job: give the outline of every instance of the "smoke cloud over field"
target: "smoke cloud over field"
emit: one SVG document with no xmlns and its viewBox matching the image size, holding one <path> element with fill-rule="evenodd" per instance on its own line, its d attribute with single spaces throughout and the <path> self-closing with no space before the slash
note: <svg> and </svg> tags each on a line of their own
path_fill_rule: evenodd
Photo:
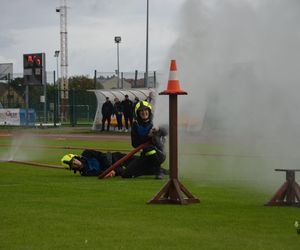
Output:
<svg viewBox="0 0 300 250">
<path fill-rule="evenodd" d="M 300 2 L 296 0 L 251 0 L 187 0 L 182 8 L 182 14 L 178 21 L 180 29 L 179 38 L 175 43 L 170 53 L 170 58 L 177 59 L 178 73 L 182 88 L 188 92 L 188 96 L 179 96 L 179 112 L 185 116 L 194 117 L 197 121 L 199 134 L 221 138 L 234 138 L 258 146 L 261 141 L 268 141 L 271 147 L 264 150 L 274 155 L 286 157 L 297 154 L 300 136 L 300 69 Z M 282 166 L 288 168 L 297 168 L 287 164 Z M 267 153 L 258 151 L 259 155 Z M 267 172 L 272 172 L 273 166 Z M 167 86 L 163 84 L 162 89 Z"/>
</svg>

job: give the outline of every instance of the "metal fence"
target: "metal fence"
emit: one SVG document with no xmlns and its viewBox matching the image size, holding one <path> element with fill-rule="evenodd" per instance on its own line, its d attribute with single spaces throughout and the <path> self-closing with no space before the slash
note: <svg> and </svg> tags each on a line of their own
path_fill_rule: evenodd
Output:
<svg viewBox="0 0 300 250">
<path fill-rule="evenodd" d="M 44 96 L 45 90 L 43 85 L 28 86 L 28 108 L 31 108 L 35 110 L 36 118 L 36 123 L 57 123 L 70 124 L 73 126 L 80 124 L 92 124 L 96 110 L 97 102 L 94 93 L 85 90 L 71 89 L 69 91 L 69 99 L 64 101 L 63 106 L 60 102 L 61 90 L 58 89 L 55 72 L 47 72 L 46 99 Z M 26 108 L 26 87 L 23 83 L 23 74 L 12 74 L 14 75 L 2 76 L 0 82 L 0 108 Z"/>
<path fill-rule="evenodd" d="M 130 87 L 131 88 L 155 88 L 157 85 L 157 75 L 158 75 L 156 71 L 152 71 L 148 73 L 148 78 L 146 83 L 145 78 L 145 72 L 143 72 L 136 70 L 133 72 L 120 72 L 120 78 L 118 78 L 117 72 L 102 72 L 95 70 L 94 73 L 95 88 L 97 89 L 101 88 L 116 89 L 126 89 Z"/>
<path fill-rule="evenodd" d="M 62 103 L 60 102 L 61 91 L 58 86 L 55 70 L 50 72 L 46 72 L 46 90 L 43 85 L 28 86 L 28 108 L 34 109 L 36 114 L 36 123 L 55 123 L 70 124 L 74 126 L 81 124 L 88 124 L 92 125 L 96 111 L 97 105 L 97 100 L 94 93 L 86 90 L 72 89 L 69 90 L 69 98 Z M 95 70 L 93 76 L 84 76 L 93 82 L 93 89 L 121 89 L 146 87 L 151 88 L 156 87 L 157 83 L 158 74 L 154 71 L 148 73 L 148 80 L 146 85 L 145 77 L 145 73 L 137 71 L 131 72 L 121 72 L 120 79 L 117 76 L 117 72 L 100 72 Z M 0 108 L 26 108 L 26 87 L 24 84 L 23 74 L 1 75 L 0 80 Z M 46 98 L 43 96 L 46 91 Z"/>
</svg>

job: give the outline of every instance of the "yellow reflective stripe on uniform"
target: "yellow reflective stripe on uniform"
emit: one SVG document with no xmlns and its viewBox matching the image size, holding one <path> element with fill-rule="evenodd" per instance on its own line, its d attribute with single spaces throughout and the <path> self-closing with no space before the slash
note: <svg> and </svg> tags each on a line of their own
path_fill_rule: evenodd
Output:
<svg viewBox="0 0 300 250">
<path fill-rule="evenodd" d="M 145 156 L 149 156 L 155 154 L 156 152 L 156 150 L 154 149 L 152 150 L 151 150 L 145 153 Z"/>
</svg>

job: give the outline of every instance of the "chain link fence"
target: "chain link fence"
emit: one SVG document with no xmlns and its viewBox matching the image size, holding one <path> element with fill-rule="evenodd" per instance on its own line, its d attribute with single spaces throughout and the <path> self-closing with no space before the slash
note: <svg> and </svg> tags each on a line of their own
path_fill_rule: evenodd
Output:
<svg viewBox="0 0 300 250">
<path fill-rule="evenodd" d="M 147 73 L 136 70 L 133 72 L 120 72 L 120 78 L 118 78 L 117 72 L 100 72 L 95 70 L 94 75 L 95 89 L 117 89 L 140 88 L 155 88 L 157 85 L 157 75 L 158 75 L 156 71 L 152 71 L 148 73 L 147 83 L 145 80 L 146 78 L 146 74 Z"/>
<path fill-rule="evenodd" d="M 35 111 L 35 124 L 50 123 L 75 126 L 84 124 L 92 126 L 96 111 L 97 105 L 97 100 L 95 94 L 86 90 L 91 89 L 119 89 L 142 88 L 155 88 L 157 84 L 157 73 L 154 71 L 148 73 L 148 82 L 145 81 L 145 73 L 137 71 L 131 72 L 121 72 L 119 79 L 116 72 L 100 72 L 95 70 L 93 76 L 83 76 L 92 83 L 89 87 L 85 89 L 69 81 L 69 98 L 63 101 L 60 99 L 62 90 L 59 89 L 57 78 L 55 71 L 47 72 L 46 81 L 46 87 L 43 85 L 28 86 L 28 108 Z M 23 74 L 14 74 L 0 75 L 0 108 L 7 109 L 26 109 L 26 87 L 24 84 Z M 71 76 L 69 79 L 75 78 Z"/>
<path fill-rule="evenodd" d="M 86 90 L 74 89 L 69 89 L 69 99 L 65 100 L 63 104 L 61 104 L 60 98 L 62 90 L 60 90 L 57 84 L 56 76 L 55 72 L 47 72 L 47 81 L 46 88 L 42 85 L 28 86 L 28 108 L 35 110 L 35 123 L 38 124 L 42 123 L 69 124 L 73 126 L 81 124 L 85 124 L 92 125 L 97 105 L 95 94 Z M 0 108 L 7 109 L 27 109 L 26 100 L 26 87 L 24 84 L 23 74 L 13 74 L 11 75 L 1 76 L 0 85 Z"/>
</svg>

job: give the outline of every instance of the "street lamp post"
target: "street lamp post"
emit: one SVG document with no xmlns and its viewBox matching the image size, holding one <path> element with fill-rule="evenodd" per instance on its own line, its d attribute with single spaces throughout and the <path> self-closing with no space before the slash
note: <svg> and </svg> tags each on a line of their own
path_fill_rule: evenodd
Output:
<svg viewBox="0 0 300 250">
<path fill-rule="evenodd" d="M 118 84 L 118 88 L 120 88 L 120 77 L 119 62 L 119 44 L 121 41 L 121 37 L 119 36 L 115 36 L 114 40 L 115 40 L 116 45 L 117 43 L 117 68 Z"/>
<path fill-rule="evenodd" d="M 146 62 L 145 79 L 145 87 L 148 87 L 148 48 L 149 32 L 149 0 L 147 0 L 146 21 Z"/>
</svg>

